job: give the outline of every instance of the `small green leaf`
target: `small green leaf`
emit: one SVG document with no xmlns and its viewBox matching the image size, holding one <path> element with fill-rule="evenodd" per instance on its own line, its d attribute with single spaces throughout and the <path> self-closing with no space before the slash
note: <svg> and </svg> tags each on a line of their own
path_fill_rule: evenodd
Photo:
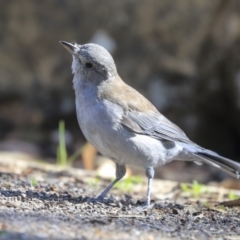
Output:
<svg viewBox="0 0 240 240">
<path fill-rule="evenodd" d="M 36 187 L 37 185 L 37 180 L 36 179 L 32 177 L 31 179 L 30 177 L 30 183 L 32 187 Z"/>
<path fill-rule="evenodd" d="M 235 200 L 239 198 L 239 196 L 235 194 L 231 191 L 230 191 L 228 195 L 228 198 L 231 200 Z"/>
<path fill-rule="evenodd" d="M 191 188 L 185 183 L 181 183 L 180 185 L 181 189 L 185 192 L 190 192 L 191 190 Z"/>
</svg>

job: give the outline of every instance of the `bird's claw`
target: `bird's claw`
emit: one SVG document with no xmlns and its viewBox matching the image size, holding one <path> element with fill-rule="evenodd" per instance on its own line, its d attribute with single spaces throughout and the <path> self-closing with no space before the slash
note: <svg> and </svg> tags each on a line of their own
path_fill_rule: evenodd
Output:
<svg viewBox="0 0 240 240">
<path fill-rule="evenodd" d="M 140 212 L 148 211 L 154 208 L 155 204 L 156 203 L 152 203 L 152 204 L 146 202 L 143 206 L 140 206 L 136 207 L 136 209 L 139 213 Z"/>
</svg>

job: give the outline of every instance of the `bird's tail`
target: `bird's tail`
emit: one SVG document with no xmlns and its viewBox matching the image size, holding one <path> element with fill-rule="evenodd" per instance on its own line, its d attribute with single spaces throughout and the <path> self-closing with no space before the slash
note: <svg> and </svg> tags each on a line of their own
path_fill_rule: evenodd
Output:
<svg viewBox="0 0 240 240">
<path fill-rule="evenodd" d="M 202 162 L 216 167 L 220 168 L 224 171 L 230 175 L 239 179 L 240 177 L 240 163 L 234 161 L 227 158 L 223 157 L 212 151 L 208 150 L 201 150 L 203 151 L 198 151 L 192 154 L 197 161 L 198 162 Z"/>
</svg>

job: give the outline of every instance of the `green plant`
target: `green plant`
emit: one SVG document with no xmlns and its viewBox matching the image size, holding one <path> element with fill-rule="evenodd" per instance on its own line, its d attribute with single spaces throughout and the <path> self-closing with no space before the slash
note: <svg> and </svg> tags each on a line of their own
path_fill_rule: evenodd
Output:
<svg viewBox="0 0 240 240">
<path fill-rule="evenodd" d="M 134 185 L 141 183 L 142 180 L 141 176 L 130 176 L 126 178 L 121 181 L 117 182 L 115 185 L 116 188 L 122 191 L 126 191 L 129 192 L 133 190 Z"/>
<path fill-rule="evenodd" d="M 88 185 L 92 187 L 92 186 L 97 185 L 100 183 L 100 179 L 98 177 L 94 177 L 96 178 L 90 179 L 87 183 Z"/>
<path fill-rule="evenodd" d="M 207 208 L 211 209 L 211 204 L 208 202 L 201 202 L 202 205 Z"/>
<path fill-rule="evenodd" d="M 226 209 L 224 205 L 219 205 L 218 204 L 217 209 L 224 210 L 225 212 L 225 208 Z"/>
<path fill-rule="evenodd" d="M 235 194 L 231 191 L 228 193 L 228 198 L 231 200 L 235 200 L 239 198 L 240 196 L 239 196 Z"/>
<path fill-rule="evenodd" d="M 60 120 L 59 123 L 58 131 L 59 137 L 59 144 L 57 148 L 57 164 L 63 166 L 71 165 L 79 156 L 82 152 L 82 148 L 79 149 L 68 158 L 67 150 L 66 146 L 65 135 L 65 122 L 62 120 Z"/>
<path fill-rule="evenodd" d="M 67 153 L 65 139 L 65 123 L 62 119 L 59 123 L 59 127 L 58 131 L 59 135 L 59 144 L 57 150 L 57 162 L 59 165 L 66 166 L 67 164 Z"/>
<path fill-rule="evenodd" d="M 191 195 L 195 198 L 200 197 L 198 196 L 207 191 L 207 189 L 206 185 L 198 183 L 195 179 L 191 185 L 185 183 L 181 183 L 181 189 L 185 192 L 189 193 Z"/>
<path fill-rule="evenodd" d="M 30 184 L 32 187 L 36 187 L 37 185 L 37 180 L 33 177 L 31 177 L 30 180 Z"/>
</svg>

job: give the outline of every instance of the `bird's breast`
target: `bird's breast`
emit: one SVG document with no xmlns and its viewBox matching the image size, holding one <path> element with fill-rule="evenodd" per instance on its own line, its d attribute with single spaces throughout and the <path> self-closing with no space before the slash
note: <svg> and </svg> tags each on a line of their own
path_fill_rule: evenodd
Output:
<svg viewBox="0 0 240 240">
<path fill-rule="evenodd" d="M 84 95 L 76 96 L 76 108 L 78 121 L 81 129 L 84 135 L 89 142 L 99 150 L 102 154 L 108 156 L 106 157 L 111 157 L 112 147 L 112 143 L 115 141 L 116 135 L 121 127 L 120 122 L 121 117 L 122 119 L 123 110 L 117 105 L 104 100 L 100 101 L 96 98 L 91 97 Z"/>
</svg>

